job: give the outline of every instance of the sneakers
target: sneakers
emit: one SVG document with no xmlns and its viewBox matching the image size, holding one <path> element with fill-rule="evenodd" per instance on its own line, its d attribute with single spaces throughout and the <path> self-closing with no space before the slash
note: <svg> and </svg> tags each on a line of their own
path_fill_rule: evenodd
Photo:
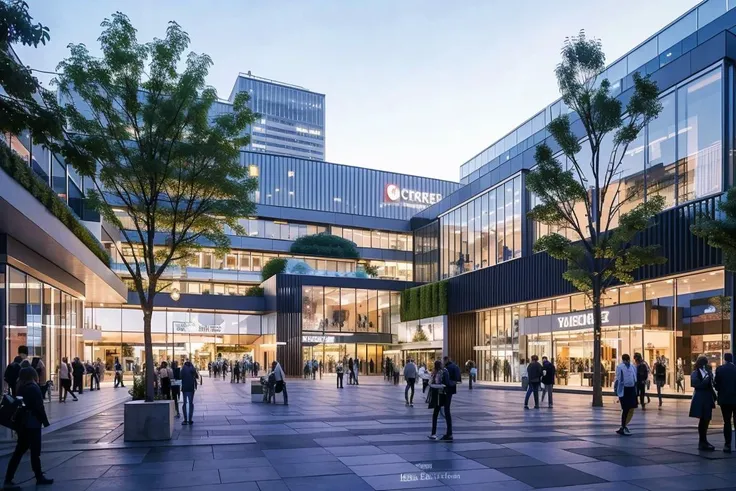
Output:
<svg viewBox="0 0 736 491">
<path fill-rule="evenodd" d="M 525 410 L 529 410 L 529 408 L 526 404 L 524 407 Z"/>
<path fill-rule="evenodd" d="M 624 431 L 625 435 L 630 436 L 631 434 L 630 429 L 629 431 L 628 427 L 624 427 Z"/>
<path fill-rule="evenodd" d="M 622 427 L 617 430 L 616 429 L 616 433 L 622 436 L 624 436 L 626 435 L 623 427 Z"/>
<path fill-rule="evenodd" d="M 433 434 L 427 437 L 431 440 L 437 440 L 437 438 L 436 434 Z"/>
<path fill-rule="evenodd" d="M 728 445 L 724 445 L 723 450 L 724 453 L 732 453 L 731 446 L 729 443 Z"/>
<path fill-rule="evenodd" d="M 410 408 L 411 407 L 414 407 L 413 403 L 409 403 Z"/>
<path fill-rule="evenodd" d="M 440 438 L 441 441 L 453 441 L 453 436 L 451 435 L 445 435 Z"/>
<path fill-rule="evenodd" d="M 50 485 L 54 483 L 54 480 L 46 477 L 42 474 L 36 478 L 36 484 L 39 485 Z"/>
<path fill-rule="evenodd" d="M 409 407 L 407 406 L 409 406 L 409 402 L 407 401 L 405 402 L 405 406 Z"/>
<path fill-rule="evenodd" d="M 182 426 L 185 426 L 191 424 L 186 420 L 185 420 L 181 422 Z"/>
</svg>

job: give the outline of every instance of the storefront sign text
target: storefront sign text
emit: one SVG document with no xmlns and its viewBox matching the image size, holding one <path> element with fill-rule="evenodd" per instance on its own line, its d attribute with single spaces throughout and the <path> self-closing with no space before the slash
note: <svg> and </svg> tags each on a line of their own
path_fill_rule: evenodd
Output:
<svg viewBox="0 0 736 491">
<path fill-rule="evenodd" d="M 578 327 L 588 327 L 594 325 L 594 316 L 592 312 L 588 313 L 578 314 L 557 317 L 558 326 L 562 329 Z M 601 312 L 601 323 L 606 325 L 609 321 L 610 312 L 606 310 Z"/>
<path fill-rule="evenodd" d="M 302 336 L 302 343 L 316 343 L 320 344 L 324 343 L 328 344 L 331 343 L 335 343 L 335 336 Z"/>
<path fill-rule="evenodd" d="M 223 332 L 223 327 L 220 325 L 202 325 L 191 322 L 177 321 L 173 321 L 172 324 L 174 332 L 185 333 L 211 333 L 215 334 Z"/>
<path fill-rule="evenodd" d="M 394 184 L 387 184 L 385 187 L 385 194 L 384 199 L 386 202 L 399 203 L 403 202 L 408 203 L 426 205 L 431 205 L 436 203 L 442 199 L 442 195 L 437 193 L 431 193 L 418 191 L 400 187 Z"/>
</svg>

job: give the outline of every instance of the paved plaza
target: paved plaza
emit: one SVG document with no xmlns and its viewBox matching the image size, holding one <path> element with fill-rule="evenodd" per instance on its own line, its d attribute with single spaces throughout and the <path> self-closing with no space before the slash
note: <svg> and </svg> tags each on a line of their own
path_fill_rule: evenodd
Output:
<svg viewBox="0 0 736 491">
<path fill-rule="evenodd" d="M 332 375 L 322 380 L 288 380 L 289 406 L 250 403 L 249 386 L 208 379 L 196 394 L 194 425 L 182 428 L 178 423 L 173 441 L 159 444 L 132 444 L 123 442 L 121 389 L 81 395 L 81 402 L 64 405 L 67 412 L 94 404 L 100 411 L 46 433 L 42 458 L 46 474 L 56 480 L 52 490 L 165 489 L 231 491 L 329 490 L 358 491 L 428 488 L 462 491 L 502 489 L 657 490 L 736 489 L 736 461 L 720 451 L 723 443 L 719 420 L 712 423 L 710 440 L 719 450 L 711 453 L 698 453 L 696 421 L 687 417 L 688 400 L 666 400 L 661 411 L 653 404 L 644 412 L 638 409 L 631 426 L 634 436 L 627 438 L 614 435 L 619 419 L 618 405 L 608 397 L 604 409 L 591 410 L 589 395 L 555 394 L 555 408 L 524 411 L 521 391 L 460 388 L 452 403 L 455 442 L 449 443 L 428 441 L 432 416 L 418 390 L 414 408 L 404 406 L 403 385 L 393 386 L 378 377 L 361 377 L 361 385 L 336 390 Z M 26 456 L 16 479 L 29 489 L 36 488 Z M 0 466 L 4 470 L 12 444 L 0 445 Z"/>
</svg>

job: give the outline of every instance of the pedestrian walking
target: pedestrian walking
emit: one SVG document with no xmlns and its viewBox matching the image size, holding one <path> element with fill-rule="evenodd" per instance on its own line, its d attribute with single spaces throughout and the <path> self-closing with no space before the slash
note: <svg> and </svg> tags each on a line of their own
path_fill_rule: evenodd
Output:
<svg viewBox="0 0 736 491">
<path fill-rule="evenodd" d="M 423 362 L 419 367 L 418 372 L 418 376 L 422 381 L 422 393 L 425 394 L 428 387 L 431 375 Z"/>
<path fill-rule="evenodd" d="M 348 360 L 348 365 L 347 367 L 349 380 L 348 381 L 349 385 L 353 384 L 354 373 L 353 368 L 353 360 L 351 356 Z"/>
<path fill-rule="evenodd" d="M 239 384 L 240 383 L 241 373 L 241 365 L 239 361 L 236 361 L 233 368 L 233 372 L 235 380 L 235 382 Z"/>
<path fill-rule="evenodd" d="M 358 376 L 359 376 L 360 368 L 360 363 L 358 358 L 355 358 L 353 362 L 353 373 L 354 383 L 355 385 L 359 385 Z"/>
<path fill-rule="evenodd" d="M 344 368 L 342 362 L 338 362 L 336 367 L 337 381 L 337 388 L 344 388 L 343 386 Z"/>
<path fill-rule="evenodd" d="M 11 395 L 16 396 L 16 388 L 21 368 L 20 363 L 24 360 L 22 360 L 21 356 L 16 356 L 12 362 L 8 366 L 5 371 L 4 376 L 4 380 Z"/>
<path fill-rule="evenodd" d="M 715 406 L 715 401 L 717 397 L 714 390 L 712 370 L 705 355 L 699 355 L 696 361 L 696 366 L 691 375 L 691 385 L 694 390 L 693 397 L 691 401 L 689 416 L 695 418 L 699 419 L 698 429 L 699 437 L 699 450 L 712 451 L 716 448 L 707 441 L 707 433 L 710 422 L 712 418 L 712 410 Z"/>
<path fill-rule="evenodd" d="M 449 409 L 447 402 L 448 395 L 447 390 L 450 384 L 450 378 L 448 370 L 442 366 L 442 362 L 436 359 L 430 378 L 428 401 L 430 409 L 433 409 L 432 422 L 432 430 L 429 439 L 433 440 L 437 440 L 437 422 L 441 409 L 446 406 Z M 446 420 L 447 430 L 445 435 L 440 439 L 447 440 L 452 440 L 452 425 L 450 412 L 446 409 Z"/>
<path fill-rule="evenodd" d="M 21 369 L 19 375 L 16 390 L 17 396 L 22 397 L 25 407 L 25 417 L 20 427 L 16 429 L 18 437 L 15 449 L 8 463 L 4 483 L 4 490 L 21 490 L 20 486 L 16 485 L 13 480 L 23 455 L 30 449 L 30 457 L 31 467 L 35 475 L 37 485 L 52 485 L 55 480 L 47 478 L 43 473 L 40 458 L 42 446 L 42 427 L 48 427 L 50 424 L 45 411 L 41 390 L 36 381 L 36 371 L 31 367 Z"/>
<path fill-rule="evenodd" d="M 725 441 L 723 449 L 724 453 L 731 453 L 732 433 L 732 420 L 736 419 L 736 366 L 733 362 L 733 353 L 724 353 L 724 359 L 725 363 L 716 369 L 714 380 L 714 384 L 718 397 L 718 403 L 721 409 L 724 422 L 723 432 Z"/>
<path fill-rule="evenodd" d="M 121 387 L 125 387 L 123 380 L 123 367 L 120 362 L 118 358 L 115 358 L 114 367 L 115 373 L 114 388 Z"/>
<path fill-rule="evenodd" d="M 406 382 L 405 393 L 405 398 L 406 406 L 413 407 L 413 399 L 415 391 L 415 384 L 417 376 L 417 369 L 416 365 L 411 358 L 410 358 L 404 368 L 404 377 Z"/>
<path fill-rule="evenodd" d="M 181 390 L 183 395 L 182 404 L 182 410 L 184 418 L 182 425 L 193 425 L 193 413 L 194 405 L 193 401 L 198 382 L 199 375 L 196 369 L 189 359 L 187 359 L 184 364 L 180 372 L 181 382 Z"/>
<path fill-rule="evenodd" d="M 539 391 L 543 373 L 542 365 L 539 363 L 537 355 L 532 355 L 531 360 L 527 367 L 528 385 L 524 403 L 524 410 L 529 410 L 528 403 L 531 394 L 533 394 L 534 398 L 534 409 L 539 409 Z"/>
<path fill-rule="evenodd" d="M 91 382 L 91 386 L 90 390 L 100 390 L 100 383 L 103 372 L 103 368 L 102 363 L 100 358 L 97 358 L 96 362 L 93 365 L 93 370 Z"/>
<path fill-rule="evenodd" d="M 285 374 L 281 366 L 275 359 L 272 363 L 272 372 L 274 376 L 275 384 L 275 393 L 283 392 L 284 405 L 288 405 L 288 395 L 285 380 Z M 274 403 L 275 401 L 275 395 L 274 397 Z"/>
<path fill-rule="evenodd" d="M 181 393 L 181 387 L 182 383 L 181 378 L 181 369 L 178 365 L 178 363 L 175 359 L 171 364 L 172 377 L 171 384 L 171 391 L 172 397 L 175 403 L 176 418 L 180 418 L 179 403 L 179 397 Z"/>
<path fill-rule="evenodd" d="M 168 363 L 166 361 L 162 361 L 158 374 L 160 381 L 161 393 L 164 398 L 171 401 L 171 382 L 173 378 L 173 370 L 168 367 Z"/>
<path fill-rule="evenodd" d="M 546 395 L 548 395 L 548 407 L 553 408 L 553 388 L 555 380 L 556 369 L 553 363 L 548 360 L 547 356 L 542 356 L 542 367 L 543 371 L 542 382 L 543 386 L 541 397 L 541 401 L 543 404 Z"/>
<path fill-rule="evenodd" d="M 658 400 L 658 407 L 661 408 L 663 403 L 662 396 L 662 389 L 666 382 L 666 366 L 665 361 L 663 356 L 661 357 L 657 357 L 655 362 L 653 366 L 654 380 L 657 392 Z"/>
<path fill-rule="evenodd" d="M 621 417 L 621 427 L 616 431 L 619 435 L 628 436 L 631 434 L 628 428 L 628 425 L 633 417 L 634 411 L 637 406 L 637 370 L 631 363 L 629 354 L 623 354 L 621 363 L 617 366 L 614 387 L 618 397 L 622 412 Z"/>
<path fill-rule="evenodd" d="M 640 353 L 634 353 L 634 359 L 636 364 L 637 378 L 637 392 L 642 410 L 646 410 L 644 398 L 647 397 L 646 392 L 650 371 L 648 366 Z"/>
<path fill-rule="evenodd" d="M 68 361 L 68 357 L 63 357 L 59 367 L 59 379 L 60 383 L 59 398 L 59 402 L 66 402 L 66 397 L 70 393 L 74 401 L 79 401 L 72 388 L 72 368 Z"/>
<path fill-rule="evenodd" d="M 83 380 L 85 372 L 86 371 L 84 365 L 80 360 L 79 357 L 75 357 L 72 363 L 72 369 L 73 385 L 72 392 L 77 392 L 81 395 L 83 392 Z"/>
</svg>

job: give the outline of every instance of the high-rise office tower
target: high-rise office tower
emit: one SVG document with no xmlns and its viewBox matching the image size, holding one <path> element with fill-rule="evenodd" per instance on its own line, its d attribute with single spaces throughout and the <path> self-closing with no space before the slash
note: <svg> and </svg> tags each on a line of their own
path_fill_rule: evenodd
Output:
<svg viewBox="0 0 736 491">
<path fill-rule="evenodd" d="M 230 96 L 230 102 L 238 92 L 248 92 L 250 96 L 250 107 L 261 116 L 250 128 L 251 142 L 246 150 L 291 156 L 316 160 L 325 160 L 325 96 L 297 86 L 254 76 L 249 72 L 239 74 Z"/>
</svg>

